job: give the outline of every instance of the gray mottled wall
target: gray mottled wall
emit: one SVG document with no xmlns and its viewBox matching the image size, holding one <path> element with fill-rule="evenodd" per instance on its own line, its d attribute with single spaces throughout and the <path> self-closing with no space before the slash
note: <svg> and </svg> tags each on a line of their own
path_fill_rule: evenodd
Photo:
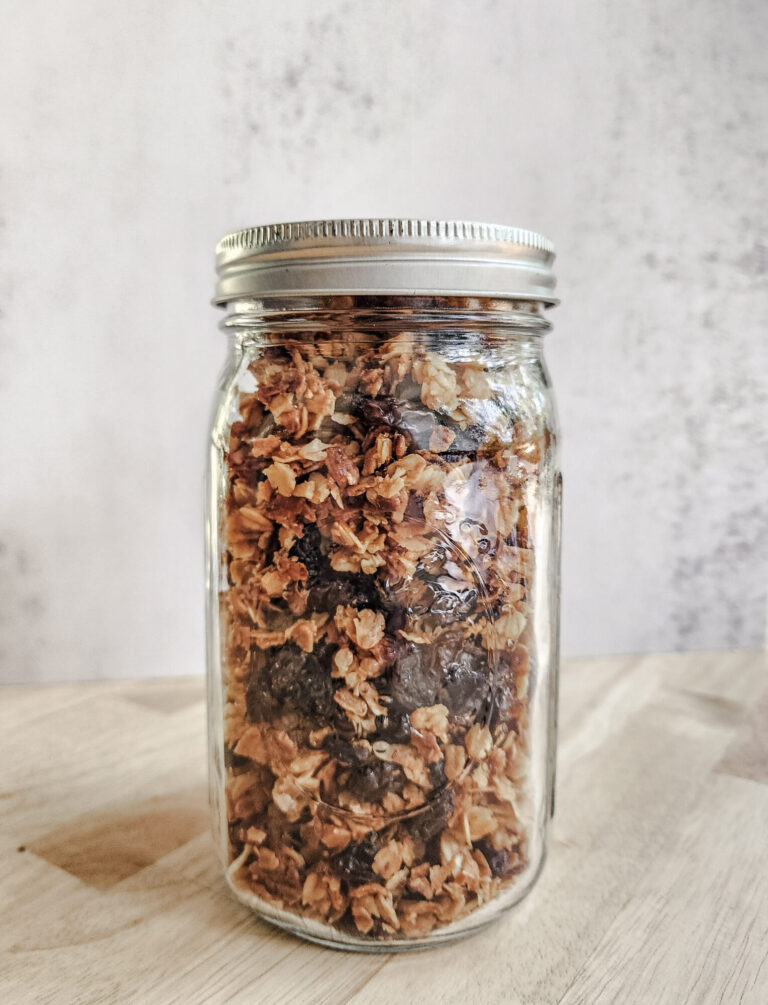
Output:
<svg viewBox="0 0 768 1005">
<path fill-rule="evenodd" d="M 191 673 L 202 670 L 201 466 L 210 395 L 225 348 L 210 307 L 213 242 L 223 231 L 256 222 L 358 214 L 478 218 L 538 228 L 557 241 L 561 300 L 548 348 L 565 434 L 564 648 L 569 653 L 760 645 L 766 607 L 766 384 L 768 329 L 768 5 L 762 0 L 652 0 L 515 3 L 470 0 L 138 2 L 12 0 L 4 6 L 0 61 L 0 327 L 0 541 L 0 674 L 8 680 Z"/>
</svg>

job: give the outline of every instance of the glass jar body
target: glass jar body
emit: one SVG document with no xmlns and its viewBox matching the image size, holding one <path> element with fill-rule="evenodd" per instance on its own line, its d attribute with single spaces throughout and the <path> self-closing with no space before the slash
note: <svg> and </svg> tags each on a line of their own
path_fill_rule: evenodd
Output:
<svg viewBox="0 0 768 1005">
<path fill-rule="evenodd" d="M 439 299 L 334 297 L 230 303 L 231 353 L 216 403 L 210 447 L 208 502 L 210 788 L 215 830 L 229 884 L 237 897 L 268 919 L 316 942 L 368 950 L 415 949 L 470 933 L 519 900 L 532 886 L 543 863 L 553 784 L 558 646 L 560 481 L 554 408 L 540 343 L 547 325 L 537 304 Z"/>
</svg>

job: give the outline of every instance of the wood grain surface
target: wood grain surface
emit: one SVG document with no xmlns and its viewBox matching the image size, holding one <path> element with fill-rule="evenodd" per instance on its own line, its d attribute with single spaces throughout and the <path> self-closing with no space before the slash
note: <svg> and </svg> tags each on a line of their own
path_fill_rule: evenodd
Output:
<svg viewBox="0 0 768 1005">
<path fill-rule="evenodd" d="M 227 894 L 207 830 L 203 684 L 197 680 L 16 687 L 0 690 L 0 904 L 0 1002 L 5 1003 L 318 1003 L 380 1005 L 399 1003 L 529 1003 L 533 1005 L 768 1003 L 768 682 L 765 653 L 736 652 L 611 658 L 570 662 L 563 669 L 557 805 L 548 863 L 533 894 L 499 923 L 467 941 L 424 953 L 374 956 L 347 954 L 304 944 L 256 919 Z"/>
</svg>

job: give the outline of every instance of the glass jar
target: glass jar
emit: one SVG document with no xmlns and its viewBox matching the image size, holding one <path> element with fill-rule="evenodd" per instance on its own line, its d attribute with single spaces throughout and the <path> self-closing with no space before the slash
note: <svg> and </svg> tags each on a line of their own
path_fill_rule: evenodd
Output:
<svg viewBox="0 0 768 1005">
<path fill-rule="evenodd" d="M 219 387 L 211 438 L 208 501 L 210 787 L 215 826 L 228 883 L 238 899 L 283 928 L 323 944 L 376 951 L 417 948 L 471 933 L 528 893 L 542 868 L 553 787 L 558 642 L 560 482 L 553 401 L 542 351 L 546 307 L 553 304 L 552 247 L 536 234 L 486 225 L 388 221 L 339 221 L 257 228 L 220 241 L 217 302 L 225 306 L 231 353 Z"/>
</svg>

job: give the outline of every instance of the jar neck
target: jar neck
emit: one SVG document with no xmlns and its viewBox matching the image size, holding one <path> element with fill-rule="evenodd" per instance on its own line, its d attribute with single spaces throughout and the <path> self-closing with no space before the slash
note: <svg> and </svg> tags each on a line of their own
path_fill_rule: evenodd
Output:
<svg viewBox="0 0 768 1005">
<path fill-rule="evenodd" d="M 552 326 L 544 315 L 545 305 L 539 301 L 478 298 L 374 295 L 368 296 L 340 296 L 336 295 L 257 299 L 243 298 L 225 304 L 227 313 L 220 327 L 239 338 L 257 338 L 261 335 L 284 335 L 288 338 L 311 338 L 317 335 L 328 334 L 365 342 L 378 342 L 406 330 L 414 335 L 481 336 L 485 343 L 499 346 L 510 340 L 539 340 Z"/>
</svg>

